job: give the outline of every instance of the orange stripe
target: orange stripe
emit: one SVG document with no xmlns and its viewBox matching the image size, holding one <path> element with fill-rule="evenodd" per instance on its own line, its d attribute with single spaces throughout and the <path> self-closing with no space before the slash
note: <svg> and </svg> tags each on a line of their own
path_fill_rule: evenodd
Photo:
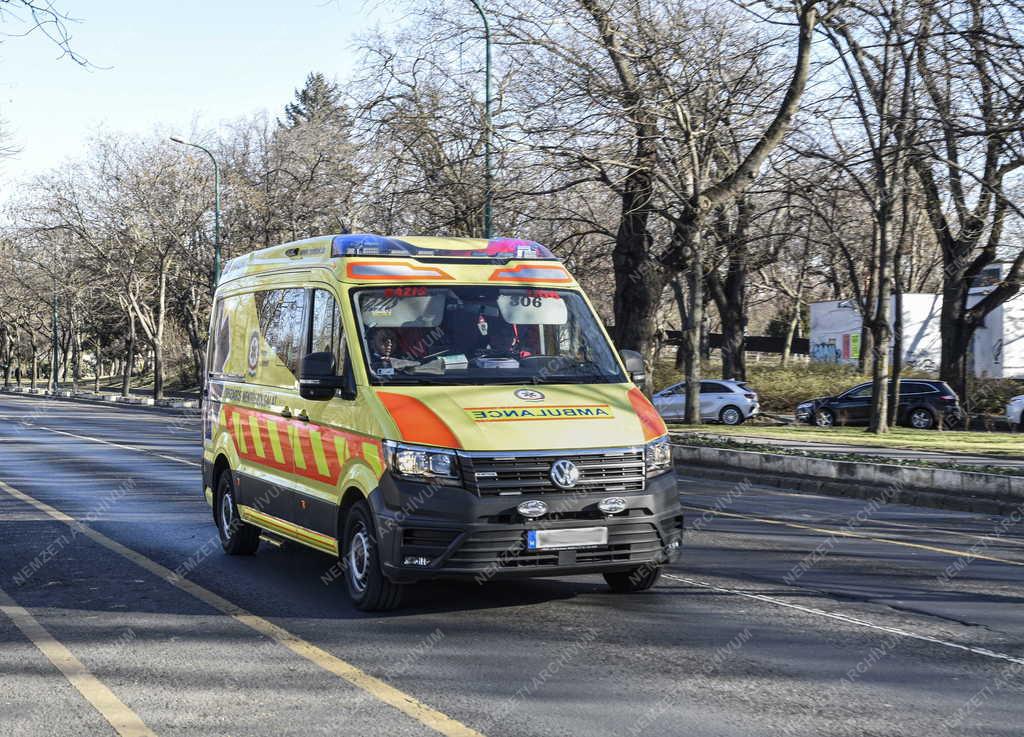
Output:
<svg viewBox="0 0 1024 737">
<path fill-rule="evenodd" d="M 285 420 L 273 414 L 235 406 L 225 405 L 225 415 L 229 423 L 233 414 L 239 416 L 242 429 L 248 441 L 245 453 L 236 447 L 238 455 L 251 463 L 294 474 L 321 483 L 336 484 L 341 473 L 342 463 L 334 447 L 334 439 L 340 437 L 348 444 L 350 458 L 364 458 L 362 443 L 367 442 L 374 444 L 381 454 L 381 443 L 378 439 L 358 433 L 346 432 L 297 420 Z M 264 424 L 270 420 L 277 422 L 280 430 L 278 434 L 281 440 L 285 463 L 278 463 L 270 452 L 263 458 L 256 455 L 252 445 L 248 422 L 250 416 L 257 418 L 264 445 L 269 451 L 269 431 Z M 312 426 L 321 434 L 321 440 L 329 471 L 328 477 L 321 476 L 316 466 L 309 433 Z M 295 467 L 292 461 L 293 453 L 291 441 L 287 429 L 290 424 L 297 429 L 297 441 L 307 462 L 306 469 Z"/>
<path fill-rule="evenodd" d="M 350 262 L 347 266 L 347 276 L 352 279 L 363 280 L 385 280 L 389 281 L 402 280 L 450 280 L 454 278 L 447 272 L 438 268 L 418 266 L 404 262 L 386 261 L 362 261 L 358 262 Z M 389 274 L 358 274 L 356 271 L 359 265 L 396 267 L 409 270 L 409 272 Z"/>
<path fill-rule="evenodd" d="M 560 283 L 571 282 L 572 278 L 562 266 L 534 263 L 522 263 L 512 268 L 499 268 L 492 273 L 489 281 L 542 282 L 555 282 Z M 560 273 L 556 276 L 541 277 L 525 275 L 521 272 L 533 270 L 545 270 Z"/>
<path fill-rule="evenodd" d="M 658 438 L 666 434 L 667 429 L 660 415 L 640 389 L 635 387 L 628 391 L 628 397 L 639 419 L 643 429 L 645 440 L 650 440 Z"/>
<path fill-rule="evenodd" d="M 395 422 L 403 438 L 408 441 L 450 448 L 461 448 L 461 445 L 450 428 L 441 418 L 418 399 L 402 394 L 378 391 L 377 395 Z"/>
</svg>

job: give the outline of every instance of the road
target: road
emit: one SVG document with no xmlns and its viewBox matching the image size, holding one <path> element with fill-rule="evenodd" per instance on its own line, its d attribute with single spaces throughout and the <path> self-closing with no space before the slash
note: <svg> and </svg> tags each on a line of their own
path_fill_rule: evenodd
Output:
<svg viewBox="0 0 1024 737">
<path fill-rule="evenodd" d="M 679 489 L 689 515 L 685 557 L 652 591 L 636 596 L 613 596 L 596 576 L 508 583 L 420 585 L 399 613 L 367 616 L 351 608 L 326 556 L 292 547 L 263 549 L 251 559 L 223 556 L 199 486 L 199 423 L 165 414 L 0 396 L 0 736 L 221 735 L 512 735 L 1020 735 L 1024 716 L 1024 526 L 1009 519 L 795 494 L 748 485 L 730 486 L 679 478 Z"/>
</svg>

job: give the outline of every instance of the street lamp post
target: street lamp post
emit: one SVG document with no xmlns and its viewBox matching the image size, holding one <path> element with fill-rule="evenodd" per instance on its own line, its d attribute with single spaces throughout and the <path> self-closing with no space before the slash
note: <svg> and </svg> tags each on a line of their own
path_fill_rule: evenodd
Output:
<svg viewBox="0 0 1024 737">
<path fill-rule="evenodd" d="M 50 378 L 51 392 L 56 393 L 59 388 L 58 370 L 59 360 L 59 336 L 58 297 L 56 271 L 54 271 L 53 280 L 52 305 L 52 351 Z"/>
<path fill-rule="evenodd" d="M 493 189 L 492 154 L 491 87 L 491 36 L 488 18 L 478 0 L 470 0 L 481 17 L 484 26 L 485 48 L 485 111 L 484 115 L 485 153 L 485 193 L 484 216 L 484 230 L 485 238 L 490 239 L 492 235 L 492 211 Z"/>
<path fill-rule="evenodd" d="M 214 171 L 214 192 L 215 196 L 214 211 L 214 253 L 213 286 L 214 292 L 219 281 L 221 266 L 220 221 L 220 175 L 218 161 L 212 152 L 204 146 L 184 140 L 171 135 L 170 140 L 176 143 L 196 148 L 204 152 L 212 160 Z"/>
</svg>

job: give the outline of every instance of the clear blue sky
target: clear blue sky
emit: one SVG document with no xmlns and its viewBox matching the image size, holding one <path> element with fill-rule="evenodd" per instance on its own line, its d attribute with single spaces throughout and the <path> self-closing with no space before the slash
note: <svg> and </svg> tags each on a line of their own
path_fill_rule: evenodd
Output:
<svg viewBox="0 0 1024 737">
<path fill-rule="evenodd" d="M 96 128 L 146 134 L 156 127 L 188 134 L 194 125 L 207 130 L 260 110 L 279 112 L 312 69 L 343 79 L 353 67 L 355 37 L 395 17 L 380 0 L 91 0 L 55 0 L 55 4 L 80 21 L 70 25 L 74 48 L 95 66 L 85 70 L 67 59 L 57 59 L 60 51 L 39 33 L 23 38 L 6 38 L 0 45 L 0 117 L 5 119 L 21 154 L 1 165 L 5 179 L 32 175 L 77 155 Z M 8 21 L 0 30 L 10 32 L 14 26 Z"/>
</svg>

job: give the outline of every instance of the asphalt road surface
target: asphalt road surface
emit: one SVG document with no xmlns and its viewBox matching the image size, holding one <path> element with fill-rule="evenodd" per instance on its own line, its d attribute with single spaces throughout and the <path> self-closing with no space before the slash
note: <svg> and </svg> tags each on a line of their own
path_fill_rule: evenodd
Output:
<svg viewBox="0 0 1024 737">
<path fill-rule="evenodd" d="M 163 414 L 0 396 L 0 735 L 23 737 L 141 736 L 428 735 L 1021 735 L 1024 721 L 1024 524 L 1011 519 L 794 494 L 745 485 L 717 485 L 681 478 L 679 488 L 689 516 L 684 556 L 650 593 L 613 596 L 597 576 L 504 583 L 420 585 L 399 613 L 366 616 L 351 607 L 327 557 L 290 546 L 239 559 L 222 554 L 199 484 L 199 422 Z"/>
</svg>

